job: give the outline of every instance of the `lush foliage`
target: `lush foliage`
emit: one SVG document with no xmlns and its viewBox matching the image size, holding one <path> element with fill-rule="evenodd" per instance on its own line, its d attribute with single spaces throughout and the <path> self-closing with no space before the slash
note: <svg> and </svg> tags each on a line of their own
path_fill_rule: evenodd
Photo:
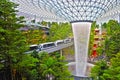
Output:
<svg viewBox="0 0 120 80">
<path fill-rule="evenodd" d="M 120 53 L 118 53 L 115 57 L 110 60 L 109 67 L 105 72 L 103 75 L 104 79 L 105 80 L 120 80 Z"/>
<path fill-rule="evenodd" d="M 33 66 L 29 64 L 34 64 L 34 62 L 38 61 L 36 60 L 35 60 L 31 62 L 30 61 L 33 58 L 23 53 L 28 49 L 26 46 L 26 40 L 24 36 L 22 34 L 18 29 L 22 26 L 22 22 L 24 22 L 23 19 L 23 17 L 16 17 L 16 10 L 13 8 L 16 8 L 17 5 L 13 3 L 8 1 L 9 0 L 3 0 L 1 1 L 0 2 L 0 70 L 1 74 L 0 76 L 2 80 L 6 80 L 21 79 L 22 77 L 23 71 L 24 73 L 24 68 L 27 68 L 28 70 L 28 67 Z M 27 57 L 29 61 L 27 61 L 26 58 Z"/>
<path fill-rule="evenodd" d="M 104 80 L 103 75 L 106 69 L 108 68 L 107 63 L 106 61 L 102 60 L 98 62 L 97 62 L 95 66 L 94 65 L 94 69 L 93 67 L 91 71 L 91 76 L 96 80 Z"/>
<path fill-rule="evenodd" d="M 43 28 L 36 29 L 38 30 L 34 30 L 32 29 L 27 31 L 23 31 L 24 36 L 27 38 L 27 44 L 38 44 L 48 42 L 54 41 L 62 39 L 69 38 L 73 37 L 72 31 L 71 27 L 72 28 L 70 24 L 68 23 L 59 23 L 59 24 L 56 22 L 51 23 L 43 21 L 40 23 L 44 26 L 48 25 L 47 24 L 51 25 L 49 32 L 49 35 L 46 35 L 44 30 L 41 29 Z"/>
<path fill-rule="evenodd" d="M 67 80 L 67 77 L 71 76 L 70 75 L 70 72 L 69 72 L 65 62 L 63 62 L 64 60 L 64 58 L 59 55 L 61 54 L 57 53 L 51 54 L 49 56 L 49 54 L 45 52 L 41 52 L 40 54 L 35 54 L 35 51 L 32 55 L 33 57 L 39 59 L 39 62 L 37 63 L 35 68 L 38 72 L 38 79 L 41 80 L 47 80 L 45 79 L 50 80 L 50 79 L 55 80 Z M 68 79 L 68 80 L 70 79 L 68 77 Z"/>
<path fill-rule="evenodd" d="M 107 23 L 107 35 L 105 43 L 105 52 L 106 52 L 108 57 L 110 58 L 115 56 L 119 51 L 120 53 L 120 31 L 119 33 L 120 29 L 120 25 L 117 21 L 111 20 Z"/>
<path fill-rule="evenodd" d="M 110 60 L 110 62 L 102 61 L 98 62 L 94 68 L 92 70 L 92 74 L 91 74 L 94 78 L 96 80 L 120 80 L 120 53 L 118 53 L 115 57 Z"/>
<path fill-rule="evenodd" d="M 17 17 L 16 14 L 17 11 L 14 9 L 18 6 L 12 2 L 9 2 L 9 0 L 3 0 L 1 1 L 0 2 L 0 79 L 5 80 L 26 80 L 24 79 L 31 80 L 50 80 L 51 77 L 52 79 L 53 80 L 69 80 L 70 72 L 69 72 L 65 62 L 64 63 L 64 58 L 57 54 L 60 54 L 58 53 L 57 53 L 53 55 L 49 55 L 48 53 L 43 53 L 45 52 L 38 54 L 38 53 L 34 51 L 33 53 L 29 54 L 25 54 L 25 50 L 26 52 L 28 49 L 27 45 L 30 44 L 37 44 L 41 43 L 46 42 L 47 38 L 44 36 L 42 35 L 45 33 L 40 30 L 30 30 L 26 32 L 22 33 L 23 32 L 19 31 L 19 28 L 23 26 L 24 18 L 25 17 Z M 51 23 L 52 27 L 50 29 L 50 33 L 51 33 L 48 39 L 48 41 L 54 41 L 60 39 L 64 39 L 67 37 L 72 36 L 72 32 L 71 29 L 70 24 L 66 23 L 62 23 L 58 25 L 57 23 Z M 48 24 L 46 22 L 42 22 L 43 26 L 44 25 Z M 31 22 L 36 22 L 34 21 L 33 21 Z"/>
<path fill-rule="evenodd" d="M 71 26 L 69 23 L 59 23 L 59 24 L 54 22 L 54 23 L 51 24 L 50 33 L 49 38 L 48 36 L 48 41 L 54 41 L 67 38 L 70 37 L 74 36 L 72 35 L 72 31 Z"/>
<path fill-rule="evenodd" d="M 32 44 L 30 45 L 34 44 L 38 44 L 46 42 L 47 36 L 43 30 L 41 29 L 37 29 L 33 30 L 23 31 L 23 33 L 27 40 L 27 44 L 29 45 Z"/>
<path fill-rule="evenodd" d="M 106 30 L 107 33 L 105 37 L 105 42 L 103 43 L 105 43 L 102 49 L 102 50 L 105 54 L 106 58 L 105 56 L 105 60 L 104 63 L 101 63 L 101 61 L 97 63 L 95 67 L 93 67 L 92 72 L 92 76 L 97 80 L 120 80 L 120 66 L 119 68 L 120 64 L 120 60 L 119 62 L 120 54 L 120 31 L 119 33 L 120 29 L 120 25 L 117 21 L 113 20 L 111 20 L 107 23 L 104 23 L 103 26 L 103 30 Z M 102 67 L 104 64 L 104 68 L 101 69 L 101 65 Z"/>
</svg>

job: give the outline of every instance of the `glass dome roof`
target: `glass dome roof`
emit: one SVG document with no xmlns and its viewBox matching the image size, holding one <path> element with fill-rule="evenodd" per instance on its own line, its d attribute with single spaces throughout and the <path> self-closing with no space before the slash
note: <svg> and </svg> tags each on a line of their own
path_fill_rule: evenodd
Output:
<svg viewBox="0 0 120 80">
<path fill-rule="evenodd" d="M 103 15 L 108 11 L 112 9 L 118 5 L 119 5 L 120 1 L 120 0 L 10 0 L 17 3 L 21 5 L 18 7 L 19 11 L 26 14 L 33 15 L 37 16 L 37 18 L 52 19 L 50 20 L 54 19 L 59 20 L 64 20 L 72 22 L 77 21 L 93 21 L 97 19 L 99 17 Z"/>
</svg>

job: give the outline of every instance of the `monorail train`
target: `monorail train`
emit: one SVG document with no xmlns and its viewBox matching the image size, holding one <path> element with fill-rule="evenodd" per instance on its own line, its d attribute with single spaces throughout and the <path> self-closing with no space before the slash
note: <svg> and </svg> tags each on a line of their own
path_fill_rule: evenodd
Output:
<svg viewBox="0 0 120 80">
<path fill-rule="evenodd" d="M 69 43 L 73 41 L 73 38 L 66 38 L 65 40 L 64 38 L 64 43 Z"/>
<path fill-rule="evenodd" d="M 53 47 L 55 47 L 65 43 L 65 44 L 70 42 L 73 41 L 73 38 L 69 38 L 62 40 L 58 40 L 54 42 L 50 42 L 44 43 L 37 45 L 38 44 L 32 45 L 30 45 L 30 50 L 36 50 L 37 52 L 43 50 Z"/>
<path fill-rule="evenodd" d="M 58 40 L 54 42 L 55 44 L 55 46 L 57 46 L 64 43 L 64 40 Z"/>
<path fill-rule="evenodd" d="M 29 50 L 24 53 L 30 53 L 34 51 L 34 50 L 38 50 L 38 45 L 36 44 L 32 45 L 30 45 L 29 48 Z"/>
<path fill-rule="evenodd" d="M 49 42 L 41 44 L 40 45 L 39 43 L 38 48 L 40 51 L 43 50 L 53 47 L 55 47 L 55 43 L 53 42 Z"/>
<path fill-rule="evenodd" d="M 38 49 L 38 45 L 36 44 L 32 45 L 30 45 L 29 50 L 32 51 L 33 50 Z"/>
</svg>

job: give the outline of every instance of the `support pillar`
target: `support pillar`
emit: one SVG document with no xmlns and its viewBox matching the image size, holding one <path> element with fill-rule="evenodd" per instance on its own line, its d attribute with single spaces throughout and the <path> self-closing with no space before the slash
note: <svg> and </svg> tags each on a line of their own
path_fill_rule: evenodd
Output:
<svg viewBox="0 0 120 80">
<path fill-rule="evenodd" d="M 91 22 L 74 22 L 76 23 L 72 23 L 72 27 L 74 36 L 74 42 L 75 50 L 75 54 L 76 68 L 76 72 L 75 70 L 76 74 L 74 75 L 78 76 L 82 76 L 80 77 L 85 76 L 87 63 L 88 53 L 88 49 L 89 39 L 91 26 Z"/>
<path fill-rule="evenodd" d="M 63 50 L 61 48 L 60 53 L 61 58 L 63 55 Z"/>
</svg>

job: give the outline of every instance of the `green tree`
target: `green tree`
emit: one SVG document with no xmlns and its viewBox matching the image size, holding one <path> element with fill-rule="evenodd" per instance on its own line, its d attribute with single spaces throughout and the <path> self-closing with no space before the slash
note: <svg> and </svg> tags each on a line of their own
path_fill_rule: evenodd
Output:
<svg viewBox="0 0 120 80">
<path fill-rule="evenodd" d="M 48 38 L 48 41 L 54 41 L 67 38 L 69 37 L 73 37 L 72 30 L 72 28 L 70 24 L 68 23 L 62 23 L 58 24 L 56 23 L 52 23 L 51 26 L 50 30 L 50 34 Z"/>
<path fill-rule="evenodd" d="M 117 52 L 118 53 L 120 50 L 120 31 L 119 33 L 120 29 L 120 26 L 118 22 L 113 20 L 110 20 L 107 24 L 107 36 L 105 40 L 105 52 L 109 58 L 110 60 L 110 58 L 115 56 Z"/>
<path fill-rule="evenodd" d="M 70 76 L 70 72 L 68 71 L 68 67 L 67 67 L 65 62 L 62 62 L 65 60 L 61 57 L 59 56 L 61 55 L 56 54 L 58 55 L 49 55 L 48 53 L 44 52 L 43 52 L 39 54 L 39 58 L 40 62 L 39 60 L 40 67 L 39 68 L 39 73 L 42 74 L 38 77 L 41 77 L 38 79 L 43 80 L 47 80 L 45 79 L 50 80 L 51 77 L 52 79 L 53 80 L 67 80 L 67 76 L 68 78 Z"/>
<path fill-rule="evenodd" d="M 9 2 L 9 0 L 1 0 L 0 3 L 0 70 L 4 78 L 2 79 L 7 80 L 13 80 L 17 79 L 14 77 L 19 74 L 20 72 L 20 74 L 19 78 L 16 78 L 20 80 L 22 75 L 21 76 L 20 70 L 24 68 L 22 67 L 22 66 L 26 67 L 28 67 L 33 63 L 35 62 L 30 63 L 26 64 L 27 63 L 23 62 L 26 58 L 30 58 L 30 55 L 29 57 L 25 57 L 25 56 L 29 56 L 24 53 L 28 48 L 26 46 L 26 40 L 24 36 L 22 34 L 18 29 L 22 26 L 24 26 L 21 24 L 25 21 L 23 21 L 23 17 L 18 17 L 16 16 L 16 12 L 15 8 L 18 6 L 12 2 Z M 23 65 L 21 66 L 18 65 Z"/>
<path fill-rule="evenodd" d="M 46 42 L 47 36 L 43 30 L 41 29 L 38 30 L 38 29 L 34 30 L 23 31 L 23 33 L 27 40 L 27 43 L 28 45 L 33 44 L 38 44 Z"/>
<path fill-rule="evenodd" d="M 120 26 L 118 22 L 114 20 L 109 20 L 108 24 L 107 22 L 107 28 L 106 26 L 107 30 L 107 34 L 110 38 L 110 36 L 116 34 L 114 33 L 119 32 Z"/>
<path fill-rule="evenodd" d="M 115 57 L 110 60 L 109 67 L 104 73 L 103 75 L 104 79 L 105 80 L 120 80 L 120 51 Z"/>
<path fill-rule="evenodd" d="M 105 48 L 102 49 L 105 49 L 100 51 L 104 51 L 107 56 L 104 62 L 102 60 L 102 64 L 101 62 L 97 62 L 100 64 L 96 64 L 96 65 L 92 70 L 92 76 L 97 80 L 120 80 L 119 69 L 120 69 L 119 65 L 120 65 L 119 61 L 120 55 L 119 51 L 120 53 L 120 34 L 119 29 L 120 31 L 120 25 L 117 21 L 113 20 L 110 20 L 107 24 L 106 22 L 103 26 L 105 30 L 106 28 L 107 34 L 105 38 Z"/>
<path fill-rule="evenodd" d="M 19 70 L 19 74 L 20 73 L 22 77 L 27 78 L 29 80 L 37 80 L 38 78 L 38 73 L 36 69 L 33 68 L 36 67 L 36 63 L 40 62 L 39 61 L 38 59 L 33 57 L 33 56 L 30 55 L 32 54 L 27 54 L 22 57 L 20 62 L 14 65 L 14 66 L 17 70 L 18 72 Z"/>
<path fill-rule="evenodd" d="M 106 46 L 105 49 L 107 54 L 109 58 L 114 57 L 119 51 L 120 53 L 120 32 L 117 33 L 111 36 L 109 40 L 107 38 L 106 42 Z"/>
<path fill-rule="evenodd" d="M 98 62 L 97 62 L 93 68 L 92 68 L 91 72 L 91 76 L 96 80 L 105 80 L 103 77 L 103 75 L 106 69 L 108 68 L 107 63 L 106 61 L 102 60 Z"/>
</svg>

